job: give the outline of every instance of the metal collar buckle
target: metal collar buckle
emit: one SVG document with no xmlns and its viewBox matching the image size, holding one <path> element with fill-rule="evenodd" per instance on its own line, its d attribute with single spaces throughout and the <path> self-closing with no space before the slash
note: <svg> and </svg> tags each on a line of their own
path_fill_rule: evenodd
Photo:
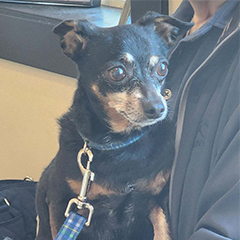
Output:
<svg viewBox="0 0 240 240">
<path fill-rule="evenodd" d="M 85 226 L 89 226 L 90 225 L 92 216 L 94 211 L 94 207 L 91 204 L 87 203 L 87 193 L 90 187 L 91 182 L 95 181 L 94 180 L 94 174 L 90 169 L 90 165 L 93 160 L 93 155 L 90 149 L 88 147 L 87 149 L 87 144 L 85 141 L 84 147 L 79 151 L 77 159 L 79 167 L 83 177 L 82 184 L 79 196 L 70 200 L 67 207 L 65 212 L 65 216 L 68 217 L 71 210 L 73 204 L 75 204 L 76 205 L 78 209 L 86 209 L 89 211 L 87 220 L 85 224 Z M 82 156 L 83 154 L 88 156 L 88 159 L 86 168 L 83 166 L 82 161 Z"/>
</svg>

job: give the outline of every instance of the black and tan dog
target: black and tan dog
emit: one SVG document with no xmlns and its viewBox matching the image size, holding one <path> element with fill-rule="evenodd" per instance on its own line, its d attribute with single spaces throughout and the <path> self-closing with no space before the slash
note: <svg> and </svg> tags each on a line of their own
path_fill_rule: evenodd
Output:
<svg viewBox="0 0 240 240">
<path fill-rule="evenodd" d="M 165 240 L 170 239 L 168 228 L 162 205 L 163 199 L 160 193 L 168 179 L 173 158 L 173 142 L 172 127 L 170 121 L 160 122 L 166 118 L 168 110 L 166 101 L 162 93 L 165 78 L 168 70 L 167 55 L 169 48 L 174 44 L 176 37 L 189 29 L 191 25 L 179 21 L 168 16 L 164 16 L 151 12 L 142 17 L 136 24 L 106 28 L 99 28 L 85 20 L 63 22 L 54 29 L 54 33 L 60 36 L 63 52 L 77 63 L 80 73 L 78 85 L 71 108 L 59 121 L 61 127 L 59 152 L 43 173 L 38 186 L 37 195 L 37 210 L 39 217 L 39 232 L 36 240 L 53 240 L 65 219 L 64 214 L 69 200 L 78 196 L 83 178 L 77 162 L 77 156 L 85 141 L 94 154 L 91 169 L 95 174 L 95 178 L 87 195 L 88 201 L 95 209 L 90 227 L 85 227 L 78 237 L 79 240 Z M 77 210 L 80 214 L 85 215 L 85 210 Z"/>
</svg>

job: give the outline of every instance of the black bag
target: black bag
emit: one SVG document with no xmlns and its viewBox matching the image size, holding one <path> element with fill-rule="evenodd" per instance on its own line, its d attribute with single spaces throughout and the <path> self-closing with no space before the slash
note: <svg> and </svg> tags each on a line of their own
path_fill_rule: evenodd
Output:
<svg viewBox="0 0 240 240">
<path fill-rule="evenodd" d="M 0 183 L 0 240 L 34 240 L 36 233 L 36 219 L 35 200 L 36 182 L 30 181 L 27 179 L 22 180 L 1 180 Z"/>
</svg>

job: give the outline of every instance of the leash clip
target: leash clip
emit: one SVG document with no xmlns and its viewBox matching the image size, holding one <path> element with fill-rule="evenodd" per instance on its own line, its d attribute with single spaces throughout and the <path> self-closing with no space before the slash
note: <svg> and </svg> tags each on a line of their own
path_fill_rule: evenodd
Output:
<svg viewBox="0 0 240 240">
<path fill-rule="evenodd" d="M 78 159 L 78 164 L 83 177 L 82 184 L 79 196 L 78 197 L 80 201 L 85 202 L 87 198 L 87 192 L 89 188 L 90 184 L 90 183 L 94 181 L 95 174 L 90 170 L 90 165 L 93 160 L 93 155 L 90 149 L 87 148 L 87 146 L 86 141 L 83 148 L 79 151 L 77 159 Z M 88 160 L 86 168 L 83 165 L 81 159 L 82 161 L 82 156 L 83 154 L 88 156 Z"/>
<path fill-rule="evenodd" d="M 82 202 L 79 198 L 72 198 L 69 202 L 65 212 L 65 217 L 67 218 L 69 215 L 71 211 L 72 205 L 74 204 L 76 205 L 78 209 L 87 209 L 89 212 L 87 220 L 85 223 L 85 226 L 90 226 L 91 221 L 94 210 L 94 207 L 90 204 L 86 202 Z"/>
<path fill-rule="evenodd" d="M 89 226 L 91 221 L 92 216 L 94 211 L 94 207 L 90 204 L 86 202 L 87 198 L 87 193 L 89 189 L 91 183 L 92 181 L 93 183 L 95 174 L 90 170 L 90 166 L 92 161 L 93 161 L 93 156 L 92 152 L 88 147 L 87 149 L 87 144 L 85 141 L 84 147 L 79 151 L 77 159 L 79 167 L 83 177 L 82 184 L 79 196 L 70 200 L 67 207 L 65 212 L 65 216 L 68 217 L 73 204 L 76 204 L 77 208 L 80 209 L 85 209 L 89 210 L 89 212 L 87 220 L 85 224 L 87 226 Z M 86 168 L 83 166 L 82 161 L 82 156 L 83 154 L 88 156 L 88 159 Z"/>
</svg>

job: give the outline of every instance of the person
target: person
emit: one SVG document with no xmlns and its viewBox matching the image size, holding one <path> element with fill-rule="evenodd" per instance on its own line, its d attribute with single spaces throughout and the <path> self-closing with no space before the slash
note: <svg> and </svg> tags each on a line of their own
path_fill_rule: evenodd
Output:
<svg viewBox="0 0 240 240">
<path fill-rule="evenodd" d="M 179 40 L 169 57 L 169 75 L 166 81 L 166 87 L 172 91 L 172 119 L 176 121 L 175 158 L 170 183 L 169 203 L 170 211 L 170 227 L 173 240 L 213 240 L 240 239 L 240 200 L 239 169 L 240 147 L 239 120 L 240 114 L 239 95 L 239 68 L 239 31 L 239 0 L 184 0 L 173 16 L 183 21 L 191 21 L 195 24 L 184 37 Z"/>
</svg>

